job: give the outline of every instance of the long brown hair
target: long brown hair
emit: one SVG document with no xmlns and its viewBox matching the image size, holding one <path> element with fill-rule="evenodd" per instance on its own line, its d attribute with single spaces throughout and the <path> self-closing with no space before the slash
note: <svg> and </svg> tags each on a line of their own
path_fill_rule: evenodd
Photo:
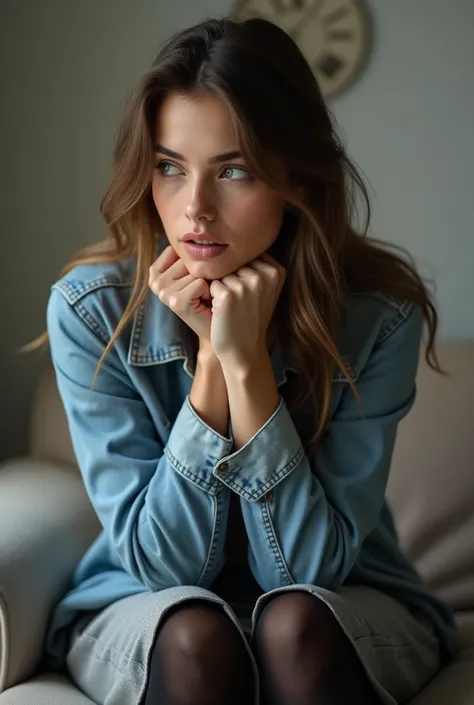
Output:
<svg viewBox="0 0 474 705">
<path fill-rule="evenodd" d="M 86 247 L 63 269 L 62 276 L 78 264 L 116 261 L 132 257 L 137 262 L 134 284 L 128 306 L 100 360 L 98 368 L 148 293 L 148 270 L 154 259 L 157 237 L 163 237 L 163 228 L 151 196 L 154 135 L 157 111 L 170 93 L 191 94 L 206 92 L 215 94 L 228 105 L 239 138 L 242 154 L 251 172 L 273 187 L 287 202 L 283 224 L 273 251 L 287 267 L 287 281 L 277 309 L 277 324 L 298 368 L 296 405 L 311 397 L 320 399 L 318 418 L 312 441 L 320 436 L 328 421 L 334 367 L 339 368 L 357 393 L 334 339 L 346 297 L 352 292 L 377 292 L 413 301 L 421 307 L 428 331 L 427 362 L 440 372 L 434 346 L 438 318 L 430 293 L 407 256 L 383 243 L 366 237 L 370 216 L 369 196 L 360 174 L 348 157 L 336 131 L 334 118 L 326 106 L 314 75 L 296 44 L 282 29 L 264 19 L 252 19 L 239 24 L 227 19 L 211 19 L 171 36 L 128 99 L 114 150 L 115 173 L 100 205 L 108 230 L 106 251 L 98 254 Z M 357 204 L 365 204 L 366 223 L 362 229 L 355 226 Z M 285 178 L 281 180 L 274 159 L 285 166 Z M 35 344 L 48 340 L 45 333 Z"/>
</svg>

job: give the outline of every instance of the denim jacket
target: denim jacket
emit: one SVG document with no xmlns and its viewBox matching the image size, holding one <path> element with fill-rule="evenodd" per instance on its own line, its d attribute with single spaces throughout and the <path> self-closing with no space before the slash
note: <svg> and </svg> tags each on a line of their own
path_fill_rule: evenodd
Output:
<svg viewBox="0 0 474 705">
<path fill-rule="evenodd" d="M 127 595 L 185 585 L 210 587 L 225 563 L 225 537 L 231 492 L 238 493 L 249 542 L 248 563 L 263 591 L 294 584 L 311 584 L 335 591 L 345 583 L 367 584 L 391 594 L 431 619 L 448 654 L 453 650 L 454 634 L 451 612 L 427 590 L 399 548 L 393 521 L 384 498 L 397 426 L 414 402 L 422 320 L 420 309 L 411 303 L 375 294 L 352 295 L 347 299 L 337 335 L 338 348 L 356 384 L 363 410 L 342 373 L 334 373 L 329 426 L 312 454 L 306 454 L 301 438 L 315 420 L 306 408 L 291 414 L 282 398 L 274 414 L 245 446 L 234 453 L 232 436 L 224 437 L 212 429 L 195 413 L 188 398 L 193 379 L 193 358 L 186 336 L 186 325 L 151 292 L 107 357 L 93 389 L 91 385 L 98 361 L 124 312 L 131 293 L 134 265 L 130 262 L 80 265 L 53 285 L 48 305 L 47 320 L 53 363 L 83 481 L 103 529 L 76 568 L 71 588 L 56 607 L 50 626 L 46 652 L 59 663 L 64 657 L 66 629 L 81 610 L 97 609 Z M 277 341 L 271 356 L 276 381 L 281 392 L 295 366 Z"/>
</svg>

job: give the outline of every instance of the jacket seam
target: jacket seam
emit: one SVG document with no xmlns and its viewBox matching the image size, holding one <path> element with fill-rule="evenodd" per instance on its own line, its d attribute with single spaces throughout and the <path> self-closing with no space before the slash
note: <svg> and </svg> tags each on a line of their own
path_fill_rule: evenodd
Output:
<svg viewBox="0 0 474 705">
<path fill-rule="evenodd" d="M 414 309 L 414 302 L 407 302 L 402 306 L 400 306 L 397 316 L 388 323 L 380 332 L 377 338 L 377 343 L 381 343 L 391 337 L 401 325 L 407 321 Z"/>
<path fill-rule="evenodd" d="M 275 559 L 278 569 L 286 584 L 290 585 L 294 583 L 280 549 L 272 521 L 271 522 L 270 510 L 267 502 L 262 502 L 260 506 L 261 510 L 262 518 L 268 542 L 269 547 Z"/>
<path fill-rule="evenodd" d="M 109 341 L 109 337 L 100 327 L 95 319 L 80 301 L 79 301 L 72 305 L 77 313 L 81 318 L 97 337 L 99 337 L 102 342 L 107 345 Z"/>
<path fill-rule="evenodd" d="M 73 286 L 68 280 L 61 280 L 55 283 L 53 286 L 58 288 L 63 292 L 67 299 L 72 304 L 74 304 L 89 293 L 101 288 L 110 287 L 130 287 L 134 283 L 131 281 L 125 281 L 111 274 L 110 276 L 97 278 L 86 283 L 82 283 L 79 287 Z"/>
<path fill-rule="evenodd" d="M 78 638 L 78 640 L 85 639 L 93 641 L 96 646 L 99 646 L 101 650 L 100 654 L 97 648 L 93 648 L 94 657 L 98 660 L 105 663 L 110 663 L 116 670 L 125 675 L 127 674 L 112 657 L 112 653 L 117 653 L 123 659 L 125 659 L 129 662 L 134 663 L 143 670 L 145 670 L 145 666 L 138 660 L 128 655 L 124 651 L 103 642 L 98 638 L 85 631 Z M 110 657 L 106 656 L 106 651 L 110 651 Z"/>
<path fill-rule="evenodd" d="M 262 485 L 258 489 L 251 492 L 247 491 L 244 487 L 240 487 L 231 477 L 227 482 L 225 477 L 219 477 L 220 481 L 231 489 L 237 492 L 240 496 L 249 501 L 258 501 L 268 490 L 272 488 L 295 468 L 301 460 L 305 453 L 304 449 L 302 446 L 299 450 L 287 464 L 280 470 L 276 472 Z"/>
<path fill-rule="evenodd" d="M 165 454 L 173 468 L 182 476 L 186 479 L 190 481 L 201 489 L 208 491 L 211 494 L 217 494 L 218 489 L 220 489 L 220 484 L 213 475 L 211 480 L 206 480 L 200 477 L 183 465 L 171 452 L 168 446 L 165 449 Z"/>
<path fill-rule="evenodd" d="M 218 533 L 222 515 L 222 503 L 219 493 L 211 497 L 214 504 L 214 518 L 210 544 L 207 556 L 202 570 L 198 580 L 198 586 L 201 586 L 204 582 L 207 575 L 212 567 L 216 554 L 218 537 Z"/>
</svg>

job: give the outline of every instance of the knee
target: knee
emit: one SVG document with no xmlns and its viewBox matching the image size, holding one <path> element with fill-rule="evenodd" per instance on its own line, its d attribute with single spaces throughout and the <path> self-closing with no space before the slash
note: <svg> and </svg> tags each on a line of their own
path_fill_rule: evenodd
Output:
<svg viewBox="0 0 474 705">
<path fill-rule="evenodd" d="M 318 658 L 320 665 L 321 661 L 331 657 L 334 652 L 335 644 L 340 632 L 340 628 L 330 609 L 320 600 L 308 593 L 300 592 L 288 592 L 280 595 L 272 600 L 265 608 L 257 624 L 256 635 L 257 646 L 261 652 L 291 660 L 306 656 L 310 653 Z"/>
<path fill-rule="evenodd" d="M 199 601 L 182 604 L 169 613 L 160 627 L 152 654 L 146 704 L 153 702 L 176 702 L 197 705 L 225 702 L 231 703 L 250 702 L 253 685 L 248 655 L 239 633 L 220 606 Z"/>
<path fill-rule="evenodd" d="M 189 605 L 184 604 L 167 617 L 160 631 L 157 641 L 157 645 L 164 653 L 182 656 L 187 661 L 198 661 L 202 663 L 206 661 L 206 657 L 211 657 L 219 651 L 223 655 L 226 650 L 225 646 L 233 636 L 233 630 L 229 619 L 218 606 L 211 605 L 190 603 Z"/>
</svg>

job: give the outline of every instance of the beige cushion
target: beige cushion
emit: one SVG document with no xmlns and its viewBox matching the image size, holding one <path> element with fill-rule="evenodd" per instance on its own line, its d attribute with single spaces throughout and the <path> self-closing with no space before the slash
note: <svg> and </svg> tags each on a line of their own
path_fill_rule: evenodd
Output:
<svg viewBox="0 0 474 705">
<path fill-rule="evenodd" d="M 459 652 L 453 661 L 436 676 L 409 705 L 474 705 L 474 679 L 473 675 L 474 665 L 474 612 L 458 617 L 459 635 Z"/>
<path fill-rule="evenodd" d="M 62 466 L 30 458 L 5 461 L 0 467 L 0 692 L 21 682 L 32 675 L 40 660 L 43 648 L 43 641 L 48 618 L 59 598 L 65 591 L 74 568 L 101 528 L 84 490 L 82 480 L 77 473 L 67 472 Z"/>
<path fill-rule="evenodd" d="M 45 673 L 26 682 L 11 688 L 0 696 L 0 705 L 94 705 L 93 701 L 80 692 L 71 682 L 64 677 L 53 673 Z"/>
<path fill-rule="evenodd" d="M 418 377 L 418 396 L 414 408 L 400 426 L 389 486 L 389 500 L 394 511 L 402 545 L 421 573 L 427 584 L 456 609 L 474 609 L 474 342 L 446 343 L 439 347 L 441 365 L 451 373 L 451 379 L 441 377 L 433 372 L 422 361 Z"/>
</svg>

